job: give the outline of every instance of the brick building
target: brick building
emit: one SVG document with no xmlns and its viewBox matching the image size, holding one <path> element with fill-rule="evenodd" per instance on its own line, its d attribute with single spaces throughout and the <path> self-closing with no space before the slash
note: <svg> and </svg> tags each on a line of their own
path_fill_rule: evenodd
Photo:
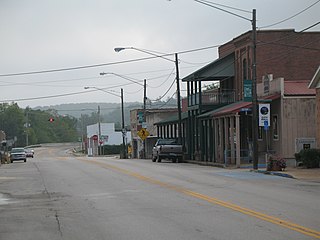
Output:
<svg viewBox="0 0 320 240">
<path fill-rule="evenodd" d="M 252 32 L 248 31 L 219 47 L 219 59 L 205 66 L 182 79 L 187 85 L 188 119 L 183 130 L 188 159 L 195 159 L 195 152 L 201 152 L 201 159 L 204 161 L 221 162 L 225 161 L 226 151 L 230 151 L 234 155 L 242 155 L 242 148 L 250 152 L 252 141 L 252 121 L 250 100 L 246 99 L 247 86 L 252 84 Z M 320 32 L 296 32 L 292 29 L 286 30 L 265 30 L 257 31 L 256 60 L 257 84 L 266 83 L 265 88 L 269 83 L 268 77 L 271 73 L 274 79 L 283 78 L 286 82 L 303 80 L 305 82 L 311 80 L 320 63 Z M 280 94 L 267 96 L 265 101 L 274 102 L 279 101 Z M 204 85 L 213 84 L 211 90 L 203 90 Z M 263 143 L 259 142 L 259 151 L 263 152 Z M 285 152 L 287 157 L 291 157 L 293 153 Z M 284 95 L 285 91 L 280 88 L 278 92 Z M 283 121 L 279 115 L 278 121 Z M 218 118 L 212 117 L 218 114 Z M 233 152 L 237 147 L 237 153 Z M 282 148 L 278 152 L 282 154 Z M 306 97 L 302 92 L 301 96 Z M 280 104 L 280 109 L 284 106 Z M 278 142 L 283 142 L 281 138 Z"/>
<path fill-rule="evenodd" d="M 320 62 L 320 56 L 319 52 L 320 46 L 320 32 L 296 32 L 292 29 L 288 30 L 269 30 L 257 31 L 257 45 L 256 49 L 257 69 L 257 82 L 261 81 L 263 75 L 272 74 L 276 77 L 282 77 L 288 80 L 312 79 L 314 73 L 318 67 Z M 243 100 L 243 80 L 248 79 L 252 79 L 252 72 L 250 66 L 252 66 L 252 38 L 251 30 L 241 35 L 226 43 L 219 48 L 219 59 L 232 55 L 234 55 L 234 79 L 227 81 L 227 88 L 233 89 L 237 92 L 236 96 L 236 100 Z"/>
</svg>

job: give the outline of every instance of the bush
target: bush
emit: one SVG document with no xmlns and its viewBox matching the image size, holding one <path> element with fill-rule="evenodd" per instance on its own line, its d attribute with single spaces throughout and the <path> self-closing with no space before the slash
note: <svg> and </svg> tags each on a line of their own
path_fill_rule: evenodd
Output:
<svg viewBox="0 0 320 240">
<path fill-rule="evenodd" d="M 319 168 L 320 166 L 320 149 L 304 149 L 306 150 L 301 150 L 300 152 L 295 154 L 295 158 L 297 163 L 300 163 L 300 161 L 303 165 L 304 166 L 308 168 Z"/>
</svg>

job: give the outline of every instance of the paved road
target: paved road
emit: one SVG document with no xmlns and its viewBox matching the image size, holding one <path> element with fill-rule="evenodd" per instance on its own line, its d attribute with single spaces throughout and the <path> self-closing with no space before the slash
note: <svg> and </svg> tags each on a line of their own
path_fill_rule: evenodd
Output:
<svg viewBox="0 0 320 240">
<path fill-rule="evenodd" d="M 69 145 L 54 145 L 36 149 L 35 159 L 28 159 L 27 163 L 19 162 L 0 166 L 0 239 L 9 240 L 30 239 L 34 240 L 53 239 L 81 239 L 140 240 L 144 239 L 157 240 L 169 239 L 182 240 L 206 239 L 221 240 L 268 240 L 273 239 L 282 240 L 320 239 L 320 205 L 319 201 L 320 191 L 320 184 L 318 183 L 267 175 L 241 170 L 230 170 L 187 164 L 174 164 L 169 162 L 153 163 L 149 160 L 127 159 L 119 159 L 112 157 L 89 158 L 85 157 L 76 157 L 68 153 Z"/>
</svg>

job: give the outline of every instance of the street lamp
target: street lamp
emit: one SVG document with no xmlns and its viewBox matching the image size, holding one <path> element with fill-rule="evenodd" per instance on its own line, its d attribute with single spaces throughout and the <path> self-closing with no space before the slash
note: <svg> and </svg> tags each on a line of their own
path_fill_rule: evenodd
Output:
<svg viewBox="0 0 320 240">
<path fill-rule="evenodd" d="M 113 51 L 118 52 L 128 49 L 130 49 L 138 51 L 157 57 L 162 58 L 164 59 L 175 63 L 176 71 L 177 96 L 178 117 L 178 142 L 182 144 L 182 126 L 181 107 L 180 87 L 179 80 L 179 73 L 178 58 L 178 54 L 176 53 L 174 54 L 175 56 L 175 60 L 171 60 L 171 59 L 164 57 L 172 54 L 165 54 L 163 55 L 155 54 L 154 51 L 147 50 L 133 47 L 117 47 L 113 49 L 115 50 Z"/>
<path fill-rule="evenodd" d="M 94 89 L 102 91 L 113 95 L 121 98 L 121 109 L 122 127 L 122 135 L 123 153 L 123 158 L 127 158 L 126 146 L 125 139 L 126 131 L 125 127 L 124 114 L 124 107 L 123 94 L 123 90 L 121 87 L 121 95 L 118 95 L 109 91 L 104 90 L 106 89 L 95 87 L 89 87 L 87 86 L 83 88 L 86 89 Z M 100 131 L 100 120 L 99 121 L 99 131 Z M 101 132 L 100 132 L 99 133 L 99 139 L 100 141 L 100 136 Z M 100 108 L 99 111 L 100 113 Z"/>
<path fill-rule="evenodd" d="M 143 84 L 137 81 L 132 78 L 130 78 L 126 76 L 119 74 L 111 72 L 101 72 L 100 74 L 101 76 L 108 75 L 113 75 L 124 79 L 130 81 L 139 85 L 143 86 Z"/>
<path fill-rule="evenodd" d="M 216 6 L 214 6 L 219 4 L 212 5 L 215 4 L 208 1 L 197 0 L 193 0 L 196 2 L 216 9 L 227 13 L 243 19 L 251 22 L 252 26 L 252 130 L 253 152 L 253 169 L 258 169 L 258 115 L 257 108 L 258 104 L 257 93 L 257 85 L 256 62 L 256 47 L 257 43 L 256 36 L 257 38 L 256 21 L 256 9 L 252 9 L 252 19 L 247 18 L 243 16 L 239 15 Z M 223 6 L 220 3 L 219 6 Z"/>
</svg>

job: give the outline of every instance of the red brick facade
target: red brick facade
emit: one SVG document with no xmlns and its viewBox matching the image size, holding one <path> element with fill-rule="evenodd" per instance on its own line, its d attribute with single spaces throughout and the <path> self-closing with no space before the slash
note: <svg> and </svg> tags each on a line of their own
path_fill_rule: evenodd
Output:
<svg viewBox="0 0 320 240">
<path fill-rule="evenodd" d="M 257 83 L 261 82 L 262 76 L 272 73 L 275 78 L 282 77 L 287 80 L 292 80 L 311 79 L 314 73 L 318 67 L 320 62 L 320 56 L 319 52 L 320 46 L 320 32 L 307 32 L 299 33 L 292 30 L 270 30 L 266 31 L 257 31 L 257 38 L 256 56 L 257 62 Z M 241 100 L 243 97 L 242 91 L 243 87 L 243 78 L 252 79 L 251 69 L 252 61 L 252 43 L 251 39 L 252 35 L 251 31 L 243 34 L 229 42 L 223 45 L 219 49 L 219 57 L 221 58 L 235 52 L 235 77 L 234 88 L 238 94 L 237 100 Z"/>
</svg>

